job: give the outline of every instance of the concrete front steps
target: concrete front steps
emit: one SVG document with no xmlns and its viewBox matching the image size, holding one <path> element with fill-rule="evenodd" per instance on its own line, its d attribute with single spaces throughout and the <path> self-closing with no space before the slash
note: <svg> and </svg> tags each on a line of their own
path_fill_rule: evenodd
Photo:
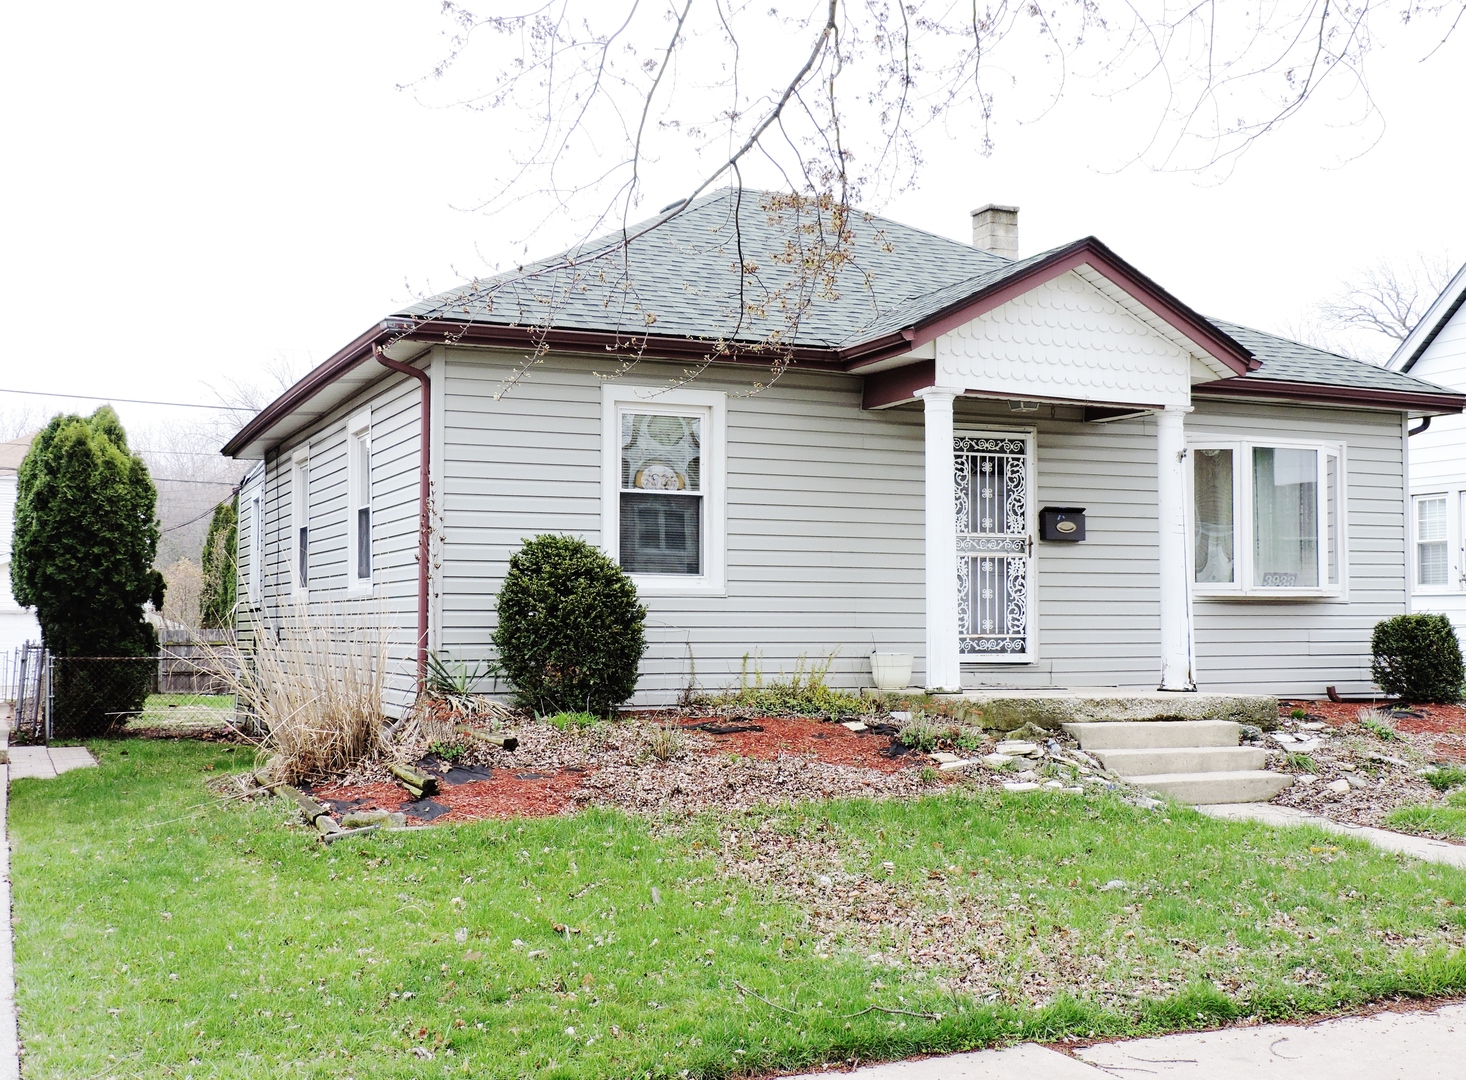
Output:
<svg viewBox="0 0 1466 1080">
<path fill-rule="evenodd" d="M 1269 801 L 1292 782 L 1290 775 L 1265 769 L 1267 752 L 1260 748 L 1240 746 L 1240 724 L 1222 720 L 1083 722 L 1064 724 L 1064 730 L 1079 741 L 1080 747 L 1126 781 L 1191 805 Z"/>
</svg>

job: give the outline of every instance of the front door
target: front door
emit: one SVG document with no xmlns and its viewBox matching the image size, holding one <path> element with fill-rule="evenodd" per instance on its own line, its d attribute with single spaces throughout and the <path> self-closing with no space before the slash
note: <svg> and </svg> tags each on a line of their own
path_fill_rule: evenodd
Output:
<svg viewBox="0 0 1466 1080">
<path fill-rule="evenodd" d="M 963 433 L 954 437 L 957 536 L 959 649 L 963 662 L 1022 661 L 1032 659 L 1030 587 L 1032 542 L 1031 534 L 1032 435 L 1028 433 Z"/>
</svg>

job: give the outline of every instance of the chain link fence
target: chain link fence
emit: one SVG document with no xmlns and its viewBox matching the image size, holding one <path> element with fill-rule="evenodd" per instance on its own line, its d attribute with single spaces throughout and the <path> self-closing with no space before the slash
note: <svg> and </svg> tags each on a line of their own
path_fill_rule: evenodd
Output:
<svg viewBox="0 0 1466 1080">
<path fill-rule="evenodd" d="M 27 642 L 0 658 L 0 684 L 4 693 L 3 701 L 10 709 L 11 740 L 19 742 L 45 742 L 46 705 L 48 696 L 47 671 L 47 655 L 43 646 L 38 643 Z"/>
<path fill-rule="evenodd" d="M 16 651 L 4 666 L 6 693 L 13 709 L 12 732 L 16 742 L 48 742 L 91 738 L 123 732 L 180 737 L 226 732 L 236 725 L 236 702 L 230 668 L 237 668 L 239 658 L 233 647 L 167 645 L 159 655 L 140 657 L 59 657 L 32 645 Z"/>
</svg>

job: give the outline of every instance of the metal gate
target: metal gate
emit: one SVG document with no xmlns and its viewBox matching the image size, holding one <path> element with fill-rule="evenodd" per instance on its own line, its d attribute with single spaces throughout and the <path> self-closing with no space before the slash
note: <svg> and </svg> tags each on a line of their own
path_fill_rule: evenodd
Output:
<svg viewBox="0 0 1466 1080">
<path fill-rule="evenodd" d="M 1031 494 L 1031 440 L 1027 434 L 995 434 L 991 435 L 960 435 L 954 438 L 957 530 L 959 647 L 963 660 L 1024 660 L 1030 658 Z"/>
</svg>

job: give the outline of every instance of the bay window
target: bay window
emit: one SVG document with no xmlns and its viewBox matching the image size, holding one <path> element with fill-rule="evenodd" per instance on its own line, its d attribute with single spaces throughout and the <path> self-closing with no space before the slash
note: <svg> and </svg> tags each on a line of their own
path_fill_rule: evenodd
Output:
<svg viewBox="0 0 1466 1080">
<path fill-rule="evenodd" d="M 698 391 L 630 387 L 617 384 L 605 387 L 603 487 L 603 546 L 644 592 L 714 592 L 723 589 L 722 458 L 724 394 Z"/>
<path fill-rule="evenodd" d="M 1329 595 L 1342 591 L 1344 478 L 1342 447 L 1328 444 L 1221 442 L 1192 446 L 1193 580 L 1198 595 Z"/>
</svg>

